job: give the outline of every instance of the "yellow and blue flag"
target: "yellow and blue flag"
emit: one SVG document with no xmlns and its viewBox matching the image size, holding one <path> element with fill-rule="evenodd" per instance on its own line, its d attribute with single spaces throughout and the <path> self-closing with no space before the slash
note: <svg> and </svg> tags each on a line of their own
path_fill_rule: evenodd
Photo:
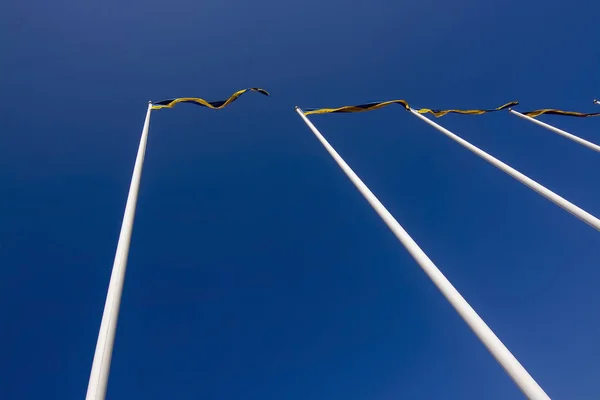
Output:
<svg viewBox="0 0 600 400">
<path fill-rule="evenodd" d="M 336 113 L 352 113 L 369 111 L 374 110 L 393 104 L 399 104 L 407 111 L 411 109 L 407 101 L 403 100 L 390 100 L 392 101 L 374 102 L 349 106 L 344 106 L 336 108 L 314 108 L 305 110 L 305 115 Z M 499 111 L 519 104 L 517 101 L 513 101 L 496 108 L 490 109 L 467 109 L 469 110 L 451 109 L 441 110 L 425 108 L 421 109 L 416 109 L 415 111 L 421 114 L 431 113 L 436 117 L 441 117 L 447 114 L 452 113 L 470 115 L 477 115 Z"/>
<path fill-rule="evenodd" d="M 393 104 L 398 104 L 403 106 L 407 110 L 410 108 L 408 104 L 405 100 L 392 100 L 390 101 L 378 102 L 374 102 L 357 105 L 348 106 L 344 106 L 336 108 L 318 108 L 306 109 L 304 113 L 306 115 L 316 114 L 339 113 L 353 113 L 369 111 L 377 109 Z"/>
<path fill-rule="evenodd" d="M 590 113 L 584 113 L 554 109 L 538 109 L 540 110 L 535 110 L 521 113 L 525 115 L 534 118 L 540 115 L 546 114 L 551 115 L 571 116 L 574 117 L 591 117 L 600 116 L 600 112 Z"/>
<path fill-rule="evenodd" d="M 231 95 L 227 100 L 215 101 L 209 102 L 200 98 L 178 98 L 162 100 L 157 102 L 153 102 L 151 108 L 154 109 L 171 108 L 179 103 L 190 103 L 213 109 L 222 109 L 236 100 L 243 94 L 249 91 L 255 91 L 267 96 L 270 94 L 265 90 L 260 88 L 249 88 L 240 90 Z"/>
<path fill-rule="evenodd" d="M 498 111 L 502 110 L 518 105 L 518 101 L 512 101 L 496 108 L 490 109 L 471 109 L 465 110 L 457 109 L 437 110 L 425 108 L 416 110 L 414 110 L 421 114 L 431 113 L 436 117 L 441 117 L 447 114 L 452 113 L 468 115 L 479 115 Z"/>
</svg>

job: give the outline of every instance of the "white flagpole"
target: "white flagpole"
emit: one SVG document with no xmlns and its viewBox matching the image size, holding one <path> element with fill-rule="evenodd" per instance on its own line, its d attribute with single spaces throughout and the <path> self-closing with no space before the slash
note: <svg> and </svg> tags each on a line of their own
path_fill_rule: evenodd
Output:
<svg viewBox="0 0 600 400">
<path fill-rule="evenodd" d="M 589 225 L 600 231 L 600 220 L 591 214 L 587 212 L 518 171 L 475 146 L 445 128 L 422 115 L 413 109 L 410 109 L 410 112 L 453 140 L 520 182 L 578 218 Z"/>
<path fill-rule="evenodd" d="M 105 398 L 119 311 L 132 231 L 138 194 L 146 148 L 152 103 L 149 103 L 138 150 L 127 200 L 109 285 L 102 319 L 95 352 L 87 391 L 86 400 L 104 400 Z"/>
<path fill-rule="evenodd" d="M 412 238 L 396 220 L 322 135 L 300 108 L 296 107 L 296 111 L 321 143 L 352 182 L 390 229 L 449 302 L 499 363 L 528 398 L 534 400 L 549 400 L 548 396 L 473 309 Z"/>
<path fill-rule="evenodd" d="M 580 144 L 597 152 L 600 152 L 600 146 L 565 131 L 543 122 L 533 118 L 511 109 L 509 112 L 522 118 L 534 123 L 547 129 L 571 140 Z"/>
</svg>

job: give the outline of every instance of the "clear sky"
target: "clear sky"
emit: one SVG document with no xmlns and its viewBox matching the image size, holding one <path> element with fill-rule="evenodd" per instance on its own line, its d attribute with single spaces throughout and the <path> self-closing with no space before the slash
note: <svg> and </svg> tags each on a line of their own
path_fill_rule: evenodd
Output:
<svg viewBox="0 0 600 400">
<path fill-rule="evenodd" d="M 385 226 L 297 116 L 292 107 L 327 107 L 399 98 L 421 108 L 488 108 L 519 99 L 519 110 L 550 107 L 582 111 L 599 109 L 591 100 L 600 96 L 600 3 L 596 1 L 363 1 L 127 1 L 24 0 L 1 3 L 0 17 L 0 400 L 83 399 L 85 393 L 133 164 L 148 100 L 191 95 L 217 101 L 244 87 L 263 86 L 273 97 L 250 93 L 220 112 L 185 104 L 153 113 L 108 391 L 110 400 L 264 400 L 519 399 L 520 392 Z M 596 399 L 600 392 L 600 233 L 457 145 L 397 106 L 368 113 L 314 116 L 313 121 L 553 399 Z M 595 215 L 600 216 L 599 154 L 503 112 L 484 116 L 447 116 L 437 121 Z M 600 144 L 600 119 L 540 118 Z"/>
</svg>

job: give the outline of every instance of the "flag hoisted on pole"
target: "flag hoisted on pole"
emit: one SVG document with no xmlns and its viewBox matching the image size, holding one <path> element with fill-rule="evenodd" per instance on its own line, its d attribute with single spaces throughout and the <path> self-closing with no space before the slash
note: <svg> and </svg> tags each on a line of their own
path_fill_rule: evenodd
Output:
<svg viewBox="0 0 600 400">
<path fill-rule="evenodd" d="M 510 102 L 493 109 L 483 109 L 461 110 L 456 109 L 436 110 L 426 108 L 420 109 L 414 109 L 404 100 L 392 100 L 394 101 L 375 102 L 354 106 L 346 106 L 334 108 L 324 108 L 308 109 L 303 115 L 335 113 L 351 113 L 369 111 L 393 104 L 402 105 L 404 109 L 410 112 L 450 138 L 530 188 L 594 228 L 600 231 L 600 220 L 591 214 L 570 202 L 501 161 L 480 149 L 426 117 L 422 114 L 432 113 L 435 117 L 441 117 L 450 113 L 470 115 L 478 115 L 495 112 L 517 105 L 517 101 Z M 535 117 L 542 114 L 560 115 L 578 117 L 589 117 L 600 116 L 600 113 L 583 113 L 551 109 L 541 109 L 522 113 L 525 116 Z"/>
<path fill-rule="evenodd" d="M 571 111 L 555 109 L 540 109 L 524 112 L 521 113 L 525 115 L 534 118 L 541 115 L 546 114 L 550 115 L 565 116 L 576 117 L 581 118 L 596 117 L 600 116 L 600 112 L 586 113 Z"/>
<path fill-rule="evenodd" d="M 118 317 L 131 238 L 138 194 L 146 148 L 152 104 L 149 102 L 135 163 L 121 229 L 116 252 L 99 333 L 86 395 L 86 400 L 104 400 L 105 398 Z"/>
<path fill-rule="evenodd" d="M 513 168 L 482 150 L 455 134 L 411 108 L 410 112 L 445 135 L 459 144 L 517 180 L 544 197 L 594 228 L 600 231 L 600 220 L 594 216 L 555 193 Z"/>
<path fill-rule="evenodd" d="M 86 400 L 105 400 L 117 324 L 131 239 L 138 195 L 147 143 L 151 111 L 166 108 L 170 108 L 179 103 L 191 103 L 213 109 L 222 109 L 236 100 L 244 93 L 248 91 L 255 91 L 265 95 L 270 96 L 266 90 L 259 88 L 247 88 L 239 91 L 230 96 L 227 100 L 209 102 L 200 98 L 180 98 L 164 100 L 155 103 L 149 102 L 131 181 L 112 271 L 100 328 L 93 360 L 86 396 Z"/>
<path fill-rule="evenodd" d="M 329 143 L 300 108 L 296 106 L 296 111 L 316 137 L 376 212 L 449 302 L 522 391 L 530 400 L 549 400 L 550 398 L 481 318 L 412 238 Z"/>
<path fill-rule="evenodd" d="M 403 100 L 393 100 L 389 101 L 372 102 L 358 105 L 345 106 L 334 108 L 313 108 L 304 110 L 304 115 L 326 114 L 333 113 L 355 113 L 375 110 L 394 104 L 401 105 L 405 110 L 409 111 L 410 107 L 407 101 Z M 450 113 L 468 115 L 478 115 L 496 112 L 518 105 L 518 101 L 513 101 L 492 109 L 446 109 L 442 110 L 425 108 L 416 110 L 419 114 L 425 114 L 430 113 L 437 117 L 441 117 Z"/>
<path fill-rule="evenodd" d="M 600 153 L 600 146 L 584 139 L 548 124 L 523 114 L 517 111 L 510 109 L 509 112 L 523 119 L 527 120 L 545 128 L 551 131 L 582 145 L 595 151 Z"/>
<path fill-rule="evenodd" d="M 226 100 L 216 101 L 209 102 L 200 98 L 177 98 L 158 101 L 153 103 L 152 108 L 154 109 L 171 108 L 179 103 L 190 103 L 216 110 L 224 108 L 235 101 L 243 94 L 249 91 L 255 91 L 269 97 L 269 93 L 265 90 L 261 88 L 248 88 L 237 91 Z"/>
</svg>

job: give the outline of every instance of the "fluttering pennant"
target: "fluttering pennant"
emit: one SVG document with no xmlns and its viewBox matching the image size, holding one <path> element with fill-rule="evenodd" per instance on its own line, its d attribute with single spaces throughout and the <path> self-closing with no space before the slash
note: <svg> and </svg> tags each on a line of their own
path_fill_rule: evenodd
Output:
<svg viewBox="0 0 600 400">
<path fill-rule="evenodd" d="M 393 104 L 398 104 L 402 106 L 407 110 L 410 108 L 408 104 L 405 100 L 392 100 L 390 101 L 378 102 L 374 102 L 357 105 L 349 106 L 344 106 L 336 108 L 320 108 L 306 109 L 304 113 L 306 115 L 317 114 L 340 113 L 353 113 L 369 111 L 377 109 Z"/>
<path fill-rule="evenodd" d="M 246 89 L 240 90 L 231 95 L 227 100 L 215 101 L 209 102 L 200 98 L 178 98 L 162 100 L 157 102 L 153 102 L 151 108 L 154 109 L 171 108 L 179 103 L 190 103 L 213 109 L 222 109 L 236 100 L 243 94 L 249 91 L 255 91 L 267 96 L 270 94 L 265 90 L 260 88 L 248 88 Z"/>
<path fill-rule="evenodd" d="M 540 110 L 535 110 L 521 113 L 525 115 L 534 118 L 541 115 L 545 114 L 552 115 L 568 116 L 577 117 L 591 117 L 600 116 L 600 112 L 592 113 L 584 113 L 571 111 L 567 111 L 555 109 L 538 109 Z"/>
<path fill-rule="evenodd" d="M 398 104 L 404 107 L 407 111 L 411 109 L 406 100 L 392 100 L 390 101 L 378 102 L 374 102 L 358 105 L 338 107 L 339 108 L 331 108 L 307 109 L 304 114 L 307 115 L 316 114 L 339 113 L 354 113 L 374 110 L 393 104 Z M 502 110 L 519 104 L 517 101 L 513 101 L 493 109 L 483 109 L 461 110 L 457 109 L 437 110 L 425 108 L 414 110 L 421 114 L 431 113 L 436 117 L 441 117 L 447 114 L 451 113 L 473 115 L 478 115 Z"/>
<path fill-rule="evenodd" d="M 518 101 L 513 101 L 496 108 L 490 109 L 478 109 L 462 110 L 458 109 L 438 110 L 430 109 L 426 108 L 414 110 L 421 114 L 431 113 L 436 117 L 441 117 L 447 114 L 452 113 L 470 115 L 479 115 L 499 111 L 519 104 Z"/>
</svg>

